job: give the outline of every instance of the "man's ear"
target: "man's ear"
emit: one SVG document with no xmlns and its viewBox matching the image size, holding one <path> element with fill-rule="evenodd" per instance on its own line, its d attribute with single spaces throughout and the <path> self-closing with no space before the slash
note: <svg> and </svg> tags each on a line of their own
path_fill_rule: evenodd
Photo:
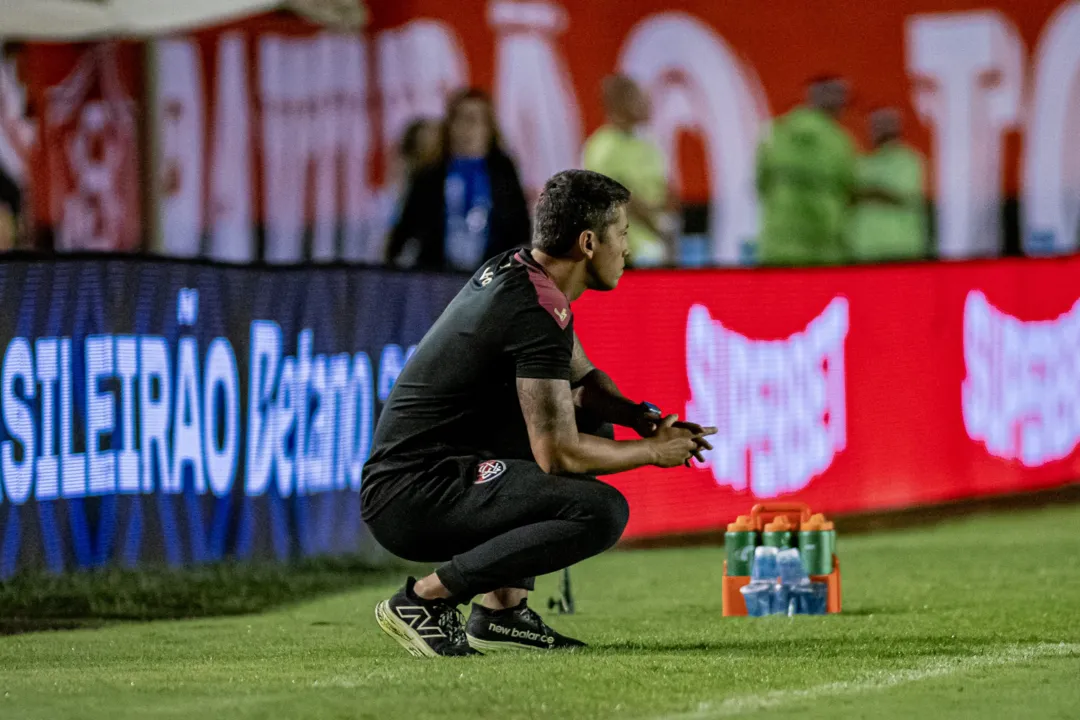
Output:
<svg viewBox="0 0 1080 720">
<path fill-rule="evenodd" d="M 598 239 L 595 233 L 590 230 L 585 230 L 579 236 L 579 247 L 583 255 L 591 258 L 595 251 Z"/>
</svg>

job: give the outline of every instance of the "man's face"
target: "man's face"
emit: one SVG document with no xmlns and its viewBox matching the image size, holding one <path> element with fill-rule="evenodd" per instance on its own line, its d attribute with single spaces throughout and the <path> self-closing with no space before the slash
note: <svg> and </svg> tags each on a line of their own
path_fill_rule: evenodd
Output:
<svg viewBox="0 0 1080 720">
<path fill-rule="evenodd" d="M 439 155 L 441 138 L 440 139 L 439 125 L 434 122 L 425 122 L 417 138 L 416 155 L 416 161 L 418 165 L 424 165 L 429 164 L 435 161 Z"/>
<path fill-rule="evenodd" d="M 605 102 L 607 110 L 612 120 L 619 124 L 626 124 L 632 126 L 637 126 L 648 122 L 651 114 L 651 105 L 647 94 L 638 84 L 628 77 L 622 76 L 611 81 L 611 85 L 605 90 Z"/>
<path fill-rule="evenodd" d="M 615 289 L 623 273 L 629 251 L 627 242 L 628 220 L 625 204 L 617 208 L 616 219 L 601 231 L 600 235 L 593 240 L 591 256 L 587 257 L 587 288 L 604 291 Z"/>
<path fill-rule="evenodd" d="M 479 99 L 467 99 L 460 103 L 450 124 L 449 131 L 450 151 L 453 155 L 469 157 L 482 157 L 487 154 L 491 141 L 493 128 L 489 125 L 487 104 Z"/>
<path fill-rule="evenodd" d="M 901 119 L 898 111 L 891 109 L 880 109 L 871 114 L 869 120 L 869 129 L 873 146 L 878 147 L 901 136 Z"/>
<path fill-rule="evenodd" d="M 636 125 L 644 124 L 649 121 L 651 109 L 649 99 L 645 92 L 635 83 L 628 92 L 627 105 L 627 110 L 628 114 Z"/>
<path fill-rule="evenodd" d="M 818 82 L 811 89 L 811 103 L 835 118 L 839 118 L 846 108 L 848 100 L 848 91 L 846 82 L 840 79 L 831 79 Z"/>
</svg>

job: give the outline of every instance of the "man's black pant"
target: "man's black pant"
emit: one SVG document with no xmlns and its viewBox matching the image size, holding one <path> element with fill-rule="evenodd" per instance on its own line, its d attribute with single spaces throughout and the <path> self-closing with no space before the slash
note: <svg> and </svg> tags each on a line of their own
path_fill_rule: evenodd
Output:
<svg viewBox="0 0 1080 720">
<path fill-rule="evenodd" d="M 508 586 L 532 590 L 534 576 L 555 572 L 608 549 L 619 540 L 629 518 L 628 503 L 618 490 L 590 476 L 556 476 L 545 473 L 535 462 L 520 460 L 482 460 L 478 458 L 453 464 L 461 471 L 401 480 L 416 485 L 395 495 L 368 523 L 375 538 L 388 550 L 403 559 L 421 562 L 447 561 L 435 571 L 456 602 L 466 602 L 474 596 Z"/>
</svg>

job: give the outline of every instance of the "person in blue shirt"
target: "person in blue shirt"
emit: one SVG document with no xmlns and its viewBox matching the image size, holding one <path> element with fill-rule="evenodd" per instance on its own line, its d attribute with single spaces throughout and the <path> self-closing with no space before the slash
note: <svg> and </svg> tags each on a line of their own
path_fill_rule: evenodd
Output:
<svg viewBox="0 0 1080 720">
<path fill-rule="evenodd" d="M 443 125 L 442 153 L 438 161 L 417 173 L 412 179 L 399 220 L 391 233 L 386 252 L 387 263 L 396 264 L 411 241 L 418 246 L 415 268 L 473 272 L 489 257 L 530 243 L 531 229 L 526 200 L 514 163 L 502 148 L 490 99 L 483 91 L 468 88 L 451 97 Z"/>
</svg>

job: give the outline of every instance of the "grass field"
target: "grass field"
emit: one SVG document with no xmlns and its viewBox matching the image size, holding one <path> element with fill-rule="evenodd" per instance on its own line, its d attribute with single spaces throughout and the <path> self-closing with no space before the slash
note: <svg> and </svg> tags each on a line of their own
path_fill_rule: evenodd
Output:
<svg viewBox="0 0 1080 720">
<path fill-rule="evenodd" d="M 687 720 L 791 714 L 799 718 L 1080 718 L 1080 506 L 955 520 L 936 527 L 840 538 L 846 607 L 842 616 L 750 619 L 722 619 L 719 595 L 722 549 L 653 550 L 609 553 L 574 569 L 578 615 L 547 618 L 558 628 L 591 642 L 591 649 L 573 654 L 485 657 L 435 661 L 414 660 L 376 628 L 372 608 L 398 581 L 373 575 L 366 586 L 258 614 L 207 619 L 110 624 L 100 628 L 29 633 L 0 637 L 0 717 L 4 719 L 287 718 L 627 718 Z M 554 577 L 540 582 L 536 605 L 555 591 Z"/>
</svg>

